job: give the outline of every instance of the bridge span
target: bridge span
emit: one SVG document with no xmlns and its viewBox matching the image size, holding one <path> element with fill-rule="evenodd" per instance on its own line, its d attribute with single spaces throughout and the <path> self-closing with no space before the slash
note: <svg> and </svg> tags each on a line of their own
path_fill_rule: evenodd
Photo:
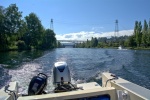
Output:
<svg viewBox="0 0 150 100">
<path fill-rule="evenodd" d="M 85 42 L 86 41 L 78 40 L 56 40 L 61 43 L 61 47 L 64 48 L 73 48 L 77 45 L 76 44 Z"/>
<path fill-rule="evenodd" d="M 86 41 L 82 40 L 58 40 L 56 41 L 63 42 L 67 42 L 78 43 L 82 43 Z"/>
</svg>

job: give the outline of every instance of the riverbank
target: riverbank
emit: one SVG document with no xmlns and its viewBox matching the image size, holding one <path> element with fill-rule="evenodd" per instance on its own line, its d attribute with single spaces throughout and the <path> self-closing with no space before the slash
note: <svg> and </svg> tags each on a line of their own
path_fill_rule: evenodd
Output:
<svg viewBox="0 0 150 100">
<path fill-rule="evenodd" d="M 139 50 L 150 50 L 150 47 L 147 48 L 143 47 L 124 47 L 124 49 Z M 118 47 L 104 47 L 102 48 L 111 49 L 118 49 Z M 96 46 L 96 48 L 97 48 L 97 47 Z"/>
</svg>

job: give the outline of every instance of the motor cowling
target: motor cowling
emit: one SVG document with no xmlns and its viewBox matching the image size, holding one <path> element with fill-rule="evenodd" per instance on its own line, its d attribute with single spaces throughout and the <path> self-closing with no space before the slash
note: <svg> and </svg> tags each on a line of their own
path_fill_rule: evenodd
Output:
<svg viewBox="0 0 150 100">
<path fill-rule="evenodd" d="M 43 74 L 44 73 L 39 73 L 38 75 L 33 77 L 30 82 L 28 90 L 28 95 L 38 95 L 44 93 L 45 93 L 44 90 L 47 85 L 47 75 Z"/>
<path fill-rule="evenodd" d="M 71 81 L 70 72 L 68 66 L 66 62 L 57 62 L 54 64 L 53 73 L 53 81 L 54 85 L 68 83 L 72 82 Z"/>
</svg>

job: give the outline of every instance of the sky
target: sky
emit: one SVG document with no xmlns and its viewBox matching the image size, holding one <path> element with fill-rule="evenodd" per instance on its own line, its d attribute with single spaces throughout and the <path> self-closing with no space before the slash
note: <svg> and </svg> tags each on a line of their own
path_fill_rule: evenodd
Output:
<svg viewBox="0 0 150 100">
<path fill-rule="evenodd" d="M 118 36 L 129 35 L 133 34 L 133 32 L 135 21 L 142 21 L 143 24 L 144 20 L 145 20 L 149 21 L 150 17 L 150 10 L 149 12 L 150 6 L 150 0 L 0 0 L 0 5 L 5 7 L 5 8 L 9 6 L 10 4 L 14 4 L 15 3 L 19 9 L 19 11 L 20 11 L 24 12 L 22 13 L 23 17 L 27 16 L 32 12 L 33 12 L 38 16 L 41 21 L 45 29 L 50 28 L 50 22 L 52 18 L 53 20 L 53 28 L 55 33 L 58 40 L 84 40 L 89 39 L 92 37 L 107 37 L 114 36 L 115 26 L 115 20 L 118 20 L 118 27 L 119 31 Z"/>
</svg>

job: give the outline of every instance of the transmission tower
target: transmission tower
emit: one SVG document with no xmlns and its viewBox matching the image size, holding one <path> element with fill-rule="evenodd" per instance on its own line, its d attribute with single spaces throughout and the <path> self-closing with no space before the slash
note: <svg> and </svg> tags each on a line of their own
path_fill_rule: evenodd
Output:
<svg viewBox="0 0 150 100">
<path fill-rule="evenodd" d="M 51 19 L 50 25 L 50 29 L 54 31 L 53 24 L 53 19 Z"/>
<path fill-rule="evenodd" d="M 117 33 L 119 33 L 118 24 L 118 20 L 116 20 L 115 23 L 115 31 L 114 35 L 116 38 L 119 34 Z"/>
</svg>

